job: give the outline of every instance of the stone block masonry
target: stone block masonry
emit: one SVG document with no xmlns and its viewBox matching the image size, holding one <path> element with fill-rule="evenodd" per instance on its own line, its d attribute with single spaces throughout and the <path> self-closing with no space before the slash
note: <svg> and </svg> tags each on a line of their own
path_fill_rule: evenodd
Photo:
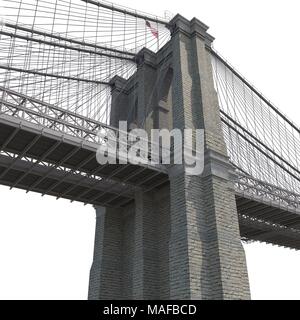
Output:
<svg viewBox="0 0 300 320">
<path fill-rule="evenodd" d="M 141 50 L 137 74 L 126 83 L 126 89 L 119 98 L 112 98 L 112 123 L 125 118 L 127 109 L 138 108 L 131 116 L 130 121 L 148 128 L 205 129 L 205 170 L 201 176 L 187 176 L 184 165 L 170 166 L 169 171 L 169 184 L 158 190 L 146 193 L 141 190 L 136 191 L 135 200 L 123 209 L 96 208 L 97 217 L 94 260 L 91 270 L 89 293 L 89 299 L 241 299 L 250 299 L 250 293 L 245 254 L 241 243 L 236 205 L 232 181 L 232 170 L 228 157 L 222 131 L 217 95 L 214 88 L 210 54 L 208 49 L 214 39 L 207 33 L 208 27 L 196 19 L 189 21 L 178 14 L 172 21 L 172 36 L 170 42 L 156 54 L 145 49 Z M 118 85 L 125 82 L 121 79 L 115 79 L 114 94 L 119 91 Z"/>
</svg>

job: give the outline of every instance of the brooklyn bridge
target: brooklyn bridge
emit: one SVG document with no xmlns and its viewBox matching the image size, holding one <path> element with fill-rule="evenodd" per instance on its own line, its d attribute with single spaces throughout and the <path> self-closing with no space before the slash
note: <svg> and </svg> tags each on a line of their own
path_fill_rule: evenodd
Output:
<svg viewBox="0 0 300 320">
<path fill-rule="evenodd" d="M 0 184 L 10 187 L 94 205 L 97 217 L 94 256 L 90 276 L 89 299 L 250 299 L 250 292 L 245 256 L 241 241 L 257 241 L 300 250 L 300 128 L 276 107 L 213 48 L 214 39 L 208 32 L 209 27 L 196 18 L 189 20 L 178 14 L 168 20 L 104 1 L 92 0 L 6 0 L 3 5 L 7 13 L 0 26 Z M 203 174 L 196 176 L 186 175 L 185 165 L 145 164 L 98 164 L 96 157 L 96 150 L 107 142 L 105 137 L 112 133 L 119 137 L 118 121 L 128 121 L 128 133 L 132 128 L 153 129 L 204 129 L 205 161 Z"/>
</svg>

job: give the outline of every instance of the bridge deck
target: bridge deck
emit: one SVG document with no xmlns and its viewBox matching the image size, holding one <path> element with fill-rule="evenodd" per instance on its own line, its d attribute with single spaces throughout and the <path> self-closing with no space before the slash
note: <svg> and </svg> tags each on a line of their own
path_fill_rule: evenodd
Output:
<svg viewBox="0 0 300 320">
<path fill-rule="evenodd" d="M 237 192 L 236 199 L 237 207 L 239 216 L 240 230 L 242 238 L 247 241 L 247 240 L 258 241 L 291 248 L 299 250 L 300 248 L 300 210 L 295 208 L 281 206 L 279 202 L 264 200 L 263 198 L 259 199 Z"/>
<path fill-rule="evenodd" d="M 6 186 L 20 188 L 26 190 L 96 205 L 104 206 L 121 207 L 133 201 L 135 191 L 139 188 L 146 190 L 152 190 L 168 183 L 168 176 L 162 168 L 128 165 L 99 165 L 96 160 L 95 155 L 98 145 L 92 142 L 31 123 L 27 121 L 6 115 L 1 115 L 0 120 L 0 183 Z M 265 242 L 296 249 L 300 249 L 300 211 L 294 207 L 286 205 L 280 202 L 249 194 L 237 189 L 236 194 L 237 207 L 239 216 L 241 235 L 243 239 Z"/>
<path fill-rule="evenodd" d="M 142 167 L 131 165 L 99 165 L 95 156 L 97 144 L 41 127 L 19 119 L 2 115 L 0 119 L 0 180 L 2 184 L 27 190 L 97 205 L 116 206 L 122 206 L 133 199 L 135 188 L 141 188 L 145 190 L 150 190 L 167 182 L 166 175 L 162 172 L 146 166 Z"/>
</svg>

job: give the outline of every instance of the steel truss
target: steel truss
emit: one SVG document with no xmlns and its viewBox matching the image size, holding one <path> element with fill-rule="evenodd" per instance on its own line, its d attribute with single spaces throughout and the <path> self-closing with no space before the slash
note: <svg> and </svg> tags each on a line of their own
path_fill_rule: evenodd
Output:
<svg viewBox="0 0 300 320">
<path fill-rule="evenodd" d="M 235 186 L 237 193 L 241 192 L 253 196 L 260 197 L 269 201 L 273 201 L 277 203 L 281 203 L 281 204 L 291 208 L 300 208 L 300 195 L 284 189 L 280 188 L 279 187 L 256 179 L 250 176 L 238 174 L 235 182 Z"/>
<path fill-rule="evenodd" d="M 112 131 L 117 132 L 117 129 L 105 124 L 93 120 L 69 111 L 63 109 L 17 92 L 0 86 L 1 97 L 0 100 L 0 115 L 3 114 L 21 118 L 27 121 L 67 134 L 96 143 L 100 142 L 96 133 L 101 130 L 105 132 Z"/>
</svg>

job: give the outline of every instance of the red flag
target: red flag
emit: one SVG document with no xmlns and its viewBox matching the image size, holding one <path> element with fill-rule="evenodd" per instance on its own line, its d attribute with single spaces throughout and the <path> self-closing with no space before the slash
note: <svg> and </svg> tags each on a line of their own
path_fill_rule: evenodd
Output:
<svg viewBox="0 0 300 320">
<path fill-rule="evenodd" d="M 159 34 L 158 30 L 151 26 L 150 22 L 146 20 L 146 26 L 149 27 L 153 36 L 158 39 Z"/>
</svg>

